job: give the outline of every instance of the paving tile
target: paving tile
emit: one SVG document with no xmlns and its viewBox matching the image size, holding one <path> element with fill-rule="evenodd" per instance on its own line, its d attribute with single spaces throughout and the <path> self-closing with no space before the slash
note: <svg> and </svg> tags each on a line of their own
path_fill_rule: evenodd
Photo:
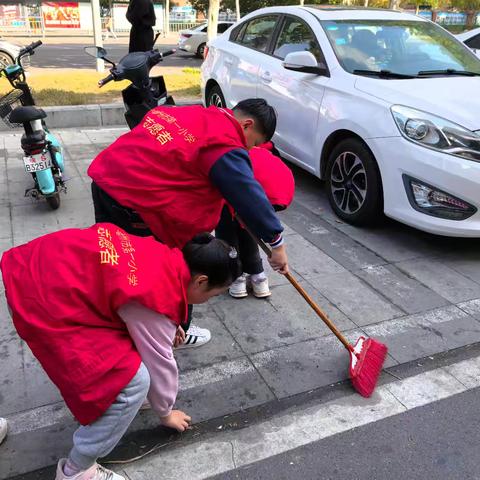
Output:
<svg viewBox="0 0 480 480">
<path fill-rule="evenodd" d="M 74 129 L 70 129 L 68 130 L 56 131 L 56 136 L 60 139 L 61 143 L 69 147 L 77 146 L 81 145 L 82 146 L 91 146 L 92 142 L 88 136 L 86 135 L 85 131 Z"/>
<path fill-rule="evenodd" d="M 336 307 L 358 326 L 362 326 L 386 320 L 403 315 L 401 310 L 383 298 L 354 275 L 350 273 L 327 276 L 321 276 L 312 278 L 308 281 Z"/>
<path fill-rule="evenodd" d="M 13 233 L 16 244 L 18 239 L 30 239 L 65 228 L 81 228 L 91 226 L 94 222 L 94 218 L 93 205 L 89 197 L 85 197 L 85 200 L 80 202 L 78 200 L 65 198 L 67 197 L 62 195 L 62 204 L 58 210 L 52 211 L 45 202 L 39 202 L 32 205 L 12 207 Z"/>
<path fill-rule="evenodd" d="M 26 344 L 25 343 L 23 348 L 24 356 L 24 375 L 26 386 L 26 400 L 29 409 L 62 401 L 62 398 L 59 391 L 49 378 Z"/>
<path fill-rule="evenodd" d="M 332 275 L 346 272 L 345 268 L 335 261 L 329 256 L 324 253 L 300 235 L 296 234 L 288 237 L 288 252 L 289 262 L 292 266 L 303 278 L 307 280 L 313 276 L 322 275 Z"/>
<path fill-rule="evenodd" d="M 207 370 L 193 371 L 186 377 L 180 377 L 180 389 L 175 407 L 188 412 L 192 417 L 194 423 L 240 411 L 275 399 L 270 389 L 260 375 L 253 367 L 250 361 L 246 357 L 214 365 Z M 188 389 L 181 386 L 187 384 Z"/>
<path fill-rule="evenodd" d="M 293 331 L 284 329 L 278 334 L 286 338 L 291 337 L 298 341 L 323 336 L 331 333 L 328 328 L 291 284 L 284 286 L 280 286 L 273 289 L 273 293 L 270 298 L 270 302 L 278 312 L 281 324 L 283 324 L 285 318 L 286 323 Z M 357 326 L 350 320 L 307 282 L 303 280 L 300 284 L 317 304 L 324 311 L 340 330 L 344 331 L 353 329 Z"/>
<path fill-rule="evenodd" d="M 268 301 L 256 299 L 251 297 L 239 300 L 224 296 L 218 301 L 214 303 L 213 308 L 227 328 L 241 347 L 243 351 L 249 353 L 262 351 L 276 346 L 288 344 L 294 342 L 297 335 L 302 333 L 291 324 L 292 320 L 290 317 L 282 317 L 279 313 Z"/>
<path fill-rule="evenodd" d="M 444 298 L 421 284 L 417 281 L 408 277 L 397 269 L 391 266 L 383 266 L 373 267 L 358 271 L 357 274 L 370 285 L 393 303 L 406 312 L 411 314 L 426 311 L 435 308 L 447 305 L 449 302 Z"/>
<path fill-rule="evenodd" d="M 267 351 L 256 354 L 250 357 L 254 364 L 277 397 L 282 398 L 286 397 L 345 380 L 349 377 L 350 355 L 336 337 L 329 335 L 329 336 Z M 363 333 L 359 330 L 352 330 L 345 335 L 350 342 L 354 343 Z M 385 367 L 393 366 L 397 363 L 391 358 L 386 360 Z"/>
<path fill-rule="evenodd" d="M 383 225 L 377 227 L 365 228 L 354 227 L 346 224 L 337 226 L 338 229 L 356 241 L 377 254 L 388 262 L 397 262 L 432 255 L 432 245 L 431 236 L 419 231 L 390 220 L 386 220 Z"/>
<path fill-rule="evenodd" d="M 192 369 L 202 366 L 233 359 L 244 355 L 239 345 L 218 318 L 211 305 L 196 305 L 194 306 L 192 323 L 202 328 L 208 328 L 212 336 L 210 342 L 200 348 L 189 348 L 176 351 L 175 355 L 180 371 Z"/>
<path fill-rule="evenodd" d="M 0 239 L 6 241 L 11 240 L 12 235 L 10 223 L 10 209 L 9 205 L 0 205 Z"/>
<path fill-rule="evenodd" d="M 342 266 L 350 270 L 354 270 L 371 266 L 384 264 L 385 260 L 363 246 L 333 228 L 320 218 L 301 205 L 295 202 L 287 211 L 283 213 L 283 217 L 290 227 Z"/>
<path fill-rule="evenodd" d="M 480 321 L 480 298 L 478 298 L 466 302 L 460 303 L 457 306 L 462 310 L 471 316 Z"/>
<path fill-rule="evenodd" d="M 443 257 L 442 262 L 449 267 L 468 278 L 480 284 L 480 250 L 478 247 L 474 250 L 466 249 L 462 251 L 458 251 L 453 254 Z"/>
<path fill-rule="evenodd" d="M 454 306 L 450 306 L 419 314 L 400 318 L 365 327 L 364 329 L 367 335 L 378 339 L 389 347 L 389 354 L 400 363 L 408 362 L 420 358 L 478 342 L 480 338 L 480 323 L 460 309 Z"/>
<path fill-rule="evenodd" d="M 398 268 L 422 283 L 448 300 L 453 303 L 457 303 L 477 298 L 480 298 L 480 284 L 476 283 L 447 266 L 437 260 L 431 259 L 418 259 L 414 261 L 403 262 L 396 264 Z"/>
</svg>

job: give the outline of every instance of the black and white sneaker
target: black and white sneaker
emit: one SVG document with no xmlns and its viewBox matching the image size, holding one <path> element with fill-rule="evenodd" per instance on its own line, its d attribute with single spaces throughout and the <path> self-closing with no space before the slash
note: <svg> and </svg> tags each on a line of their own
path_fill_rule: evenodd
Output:
<svg viewBox="0 0 480 480">
<path fill-rule="evenodd" d="M 192 324 L 186 333 L 185 342 L 181 345 L 180 345 L 175 349 L 181 349 L 199 347 L 204 345 L 209 342 L 211 338 L 211 334 L 208 329 L 202 328 Z"/>
</svg>

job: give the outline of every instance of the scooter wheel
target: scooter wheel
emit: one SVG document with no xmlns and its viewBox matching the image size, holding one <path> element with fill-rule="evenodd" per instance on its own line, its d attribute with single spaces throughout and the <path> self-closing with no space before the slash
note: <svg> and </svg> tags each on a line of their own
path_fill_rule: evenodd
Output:
<svg viewBox="0 0 480 480">
<path fill-rule="evenodd" d="M 51 209 L 54 210 L 58 209 L 60 206 L 60 195 L 59 193 L 55 193 L 54 195 L 46 197 L 46 200 Z"/>
</svg>

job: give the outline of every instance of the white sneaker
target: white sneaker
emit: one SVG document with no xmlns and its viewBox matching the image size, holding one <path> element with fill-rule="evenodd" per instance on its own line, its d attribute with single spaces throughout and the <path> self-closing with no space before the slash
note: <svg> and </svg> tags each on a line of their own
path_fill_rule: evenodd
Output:
<svg viewBox="0 0 480 480">
<path fill-rule="evenodd" d="M 0 444 L 2 443 L 5 438 L 7 434 L 8 428 L 7 420 L 4 418 L 0 418 Z"/>
<path fill-rule="evenodd" d="M 246 274 L 243 274 L 235 280 L 232 284 L 229 289 L 229 293 L 232 297 L 237 298 L 244 298 L 248 296 L 247 287 L 247 278 Z"/>
<path fill-rule="evenodd" d="M 265 298 L 270 296 L 271 294 L 271 290 L 270 292 L 268 278 L 264 278 L 259 280 L 254 280 L 250 278 L 250 282 L 253 292 L 254 296 L 257 298 Z"/>
<path fill-rule="evenodd" d="M 71 476 L 66 476 L 63 471 L 64 466 L 66 462 L 66 458 L 60 459 L 57 466 L 57 470 L 55 480 L 125 480 L 125 477 L 119 475 L 112 471 L 107 469 L 96 463 L 91 467 L 88 470 L 82 471 L 75 475 Z"/>
<path fill-rule="evenodd" d="M 181 349 L 199 347 L 204 345 L 209 342 L 211 338 L 211 334 L 209 330 L 204 328 L 201 328 L 195 325 L 191 324 L 185 336 L 185 342 L 177 347 L 175 349 Z"/>
</svg>

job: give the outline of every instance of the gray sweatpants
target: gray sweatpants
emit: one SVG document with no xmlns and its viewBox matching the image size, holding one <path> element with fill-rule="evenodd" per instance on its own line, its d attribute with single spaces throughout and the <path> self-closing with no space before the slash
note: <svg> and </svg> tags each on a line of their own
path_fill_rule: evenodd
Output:
<svg viewBox="0 0 480 480">
<path fill-rule="evenodd" d="M 141 363 L 138 371 L 131 381 L 120 393 L 115 401 L 103 415 L 92 424 L 78 428 L 73 435 L 73 447 L 69 455 L 69 459 L 84 471 L 94 464 L 98 458 L 108 455 L 118 443 L 133 420 L 145 400 L 149 390 L 150 378 L 147 368 Z"/>
</svg>

